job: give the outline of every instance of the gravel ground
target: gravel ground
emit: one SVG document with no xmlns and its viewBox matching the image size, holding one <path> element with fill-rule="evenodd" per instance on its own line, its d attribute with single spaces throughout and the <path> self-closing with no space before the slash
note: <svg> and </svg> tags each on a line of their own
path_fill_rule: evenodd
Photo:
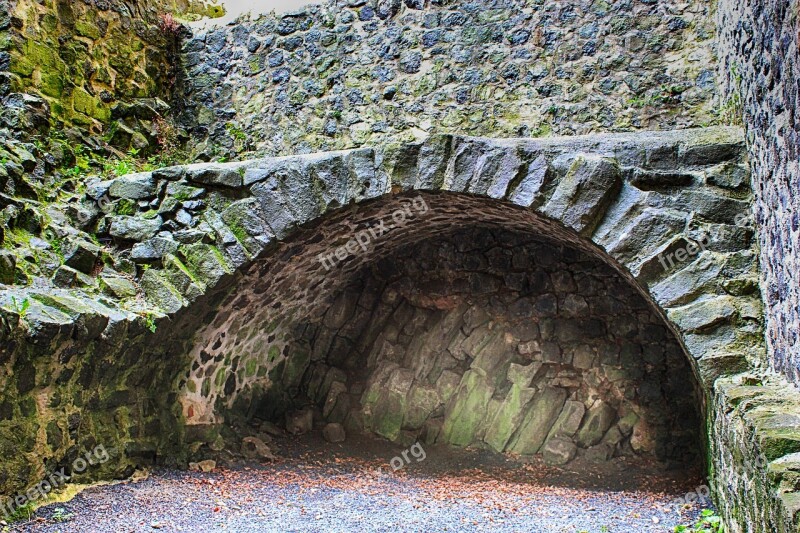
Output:
<svg viewBox="0 0 800 533">
<path fill-rule="evenodd" d="M 232 463 L 209 473 L 157 470 L 144 480 L 89 488 L 69 502 L 41 507 L 30 522 L 16 524 L 13 531 L 58 532 L 226 531 L 235 532 L 365 532 L 504 531 L 513 532 L 671 532 L 676 523 L 689 524 L 702 508 L 695 506 L 684 510 L 680 516 L 671 501 L 702 483 L 691 474 L 661 471 L 652 464 L 624 462 L 603 466 L 573 462 L 567 470 L 548 467 L 535 460 L 523 461 L 478 451 L 456 451 L 438 448 L 425 449 L 425 459 L 418 462 L 413 455 L 403 468 L 395 472 L 388 466 L 392 457 L 401 455 L 402 449 L 380 441 L 348 439 L 347 445 L 329 445 L 316 437 L 278 443 L 281 459 L 265 465 Z M 53 521 L 56 507 L 69 516 L 65 522 Z"/>
</svg>

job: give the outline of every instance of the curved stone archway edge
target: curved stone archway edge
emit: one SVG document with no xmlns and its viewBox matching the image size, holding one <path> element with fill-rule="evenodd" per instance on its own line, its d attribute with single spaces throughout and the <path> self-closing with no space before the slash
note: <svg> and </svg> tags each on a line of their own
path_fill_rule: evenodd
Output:
<svg viewBox="0 0 800 533">
<path fill-rule="evenodd" d="M 79 437 L 75 419 L 91 427 L 90 438 L 117 443 L 124 459 L 104 475 L 120 475 L 120 469 L 165 453 L 180 457 L 181 442 L 202 439 L 201 429 L 186 425 L 177 379 L 186 372 L 198 325 L 213 325 L 223 305 L 236 305 L 236 285 L 259 269 L 260 261 L 281 254 L 291 258 L 304 246 L 303 236 L 334 223 L 355 231 L 360 227 L 419 193 L 459 199 L 461 207 L 487 208 L 495 224 L 509 224 L 590 251 L 615 266 L 666 316 L 691 359 L 707 401 L 712 450 L 711 459 L 719 501 L 731 517 L 747 502 L 753 523 L 785 523 L 795 494 L 774 496 L 783 474 L 767 474 L 766 462 L 773 461 L 790 473 L 796 464 L 789 453 L 800 452 L 800 420 L 793 414 L 800 402 L 797 391 L 765 371 L 757 258 L 749 216 L 751 193 L 742 132 L 734 127 L 544 139 L 493 139 L 441 136 L 417 144 L 265 159 L 225 164 L 204 164 L 167 168 L 93 184 L 88 194 L 107 210 L 103 224 L 115 244 L 111 255 L 149 267 L 139 269 L 138 298 L 118 289 L 115 279 L 101 280 L 107 294 L 101 298 L 79 290 L 8 289 L 0 293 L 4 317 L 2 359 L 7 370 L 4 382 L 15 405 L 0 431 L 9 431 L 9 441 L 24 442 L 20 462 L 9 464 L 4 488 L 17 488 L 44 475 L 43 455 L 51 464 L 65 459 Z M 141 313 L 162 316 L 155 333 L 148 332 Z M 133 214 L 116 214 L 121 201 L 137 207 Z M 70 387 L 73 398 L 62 398 L 61 385 Z M 408 228 L 409 240 L 422 229 Z"/>
<path fill-rule="evenodd" d="M 111 198 L 156 200 L 165 190 L 191 187 L 239 199 L 195 214 L 215 237 L 214 250 L 196 242 L 184 245 L 176 255 L 168 254 L 163 233 L 153 237 L 170 217 L 169 211 L 147 221 L 127 216 L 109 216 L 109 234 L 121 242 L 148 236 L 133 244 L 130 257 L 165 260 L 165 269 L 149 268 L 140 281 L 148 302 L 168 313 L 176 313 L 226 274 L 246 265 L 275 243 L 290 238 L 294 232 L 341 207 L 411 191 L 458 193 L 504 202 L 536 214 L 539 220 L 554 222 L 549 232 L 583 247 L 590 243 L 634 281 L 672 322 L 694 361 L 706 390 L 717 376 L 762 366 L 761 300 L 757 287 L 757 262 L 749 214 L 750 194 L 744 142 L 740 130 L 731 127 L 698 130 L 527 140 L 504 140 L 443 136 L 418 144 L 294 156 L 225 164 L 199 164 L 124 177 L 108 184 Z M 175 256 L 192 272 L 188 280 L 178 280 L 170 267 Z M 175 240 L 185 239 L 191 230 L 171 232 Z M 153 191 L 151 197 L 141 194 L 146 187 Z"/>
</svg>

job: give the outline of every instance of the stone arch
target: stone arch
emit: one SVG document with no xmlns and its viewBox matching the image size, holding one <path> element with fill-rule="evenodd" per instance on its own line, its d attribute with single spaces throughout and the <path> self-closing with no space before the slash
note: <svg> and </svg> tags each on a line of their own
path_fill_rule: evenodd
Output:
<svg viewBox="0 0 800 533">
<path fill-rule="evenodd" d="M 286 244 L 246 266 L 209 324 L 198 332 L 190 352 L 191 370 L 179 382 L 184 417 L 190 425 L 216 425 L 238 418 L 281 416 L 308 403 L 318 405 L 326 418 L 358 431 L 369 429 L 391 440 L 411 442 L 420 437 L 457 444 L 488 445 L 494 449 L 533 453 L 542 447 L 550 427 L 567 426 L 551 446 L 566 445 L 565 458 L 575 454 L 575 443 L 604 456 L 621 447 L 671 460 L 697 458 L 702 401 L 696 370 L 657 307 L 647 300 L 630 275 L 601 249 L 562 224 L 505 201 L 458 193 L 406 191 L 334 211 L 293 235 Z M 390 284 L 368 273 L 372 264 L 377 272 L 390 270 L 410 252 L 431 259 L 428 266 L 438 273 L 422 289 L 411 276 Z M 496 422 L 483 423 L 494 414 L 472 407 L 477 417 L 444 415 L 445 404 L 468 404 L 476 392 L 459 390 L 473 380 L 501 373 L 505 377 L 478 391 L 497 402 Z M 399 314 L 411 323 L 432 322 L 411 332 L 432 346 L 448 336 L 448 342 L 469 344 L 452 358 L 445 349 L 404 342 L 379 344 Z M 526 412 L 537 405 L 545 409 L 542 421 L 531 415 L 527 437 L 511 437 L 524 432 Z M 379 392 L 401 378 L 395 406 Z M 436 262 L 436 248 L 448 245 L 461 256 Z M 598 444 L 599 438 L 618 426 L 623 427 L 613 445 Z M 480 324 L 467 335 L 452 334 L 463 322 Z M 495 265 L 475 265 L 487 251 Z M 496 288 L 497 275 L 505 275 L 506 290 Z M 584 429 L 599 419 L 599 433 Z M 339 247 L 341 261 L 328 250 Z M 580 331 L 599 327 L 599 335 Z M 384 225 L 387 233 L 369 232 Z M 644 398 L 655 390 L 658 400 Z"/>
<path fill-rule="evenodd" d="M 497 140 L 442 136 L 415 144 L 268 159 L 229 164 L 199 164 L 121 178 L 110 185 L 111 196 L 121 198 L 145 184 L 155 191 L 198 190 L 212 201 L 195 215 L 215 240 L 199 239 L 183 244 L 177 253 L 161 253 L 157 267 L 147 270 L 141 282 L 150 302 L 179 318 L 177 331 L 195 333 L 188 325 L 206 305 L 188 304 L 195 299 L 215 301 L 205 321 L 209 324 L 191 344 L 191 369 L 178 377 L 183 417 L 190 426 L 217 422 L 216 410 L 231 406 L 248 374 L 269 381 L 259 370 L 283 359 L 282 349 L 266 348 L 267 364 L 257 362 L 221 372 L 202 366 L 221 354 L 212 354 L 214 344 L 231 348 L 214 333 L 221 328 L 240 327 L 234 317 L 252 303 L 236 287 L 259 286 L 258 281 L 270 275 L 269 258 L 288 258 L 306 264 L 296 272 L 311 273 L 323 265 L 312 251 L 332 259 L 330 242 L 363 231 L 381 208 L 392 210 L 392 202 L 413 200 L 415 192 L 459 199 L 463 209 L 434 215 L 443 228 L 466 212 L 490 213 L 478 219 L 508 230 L 531 231 L 572 246 L 610 264 L 664 316 L 686 350 L 701 387 L 701 403 L 718 375 L 742 372 L 759 361 L 760 311 L 748 213 L 750 196 L 741 131 L 729 127 L 695 131 L 530 140 Z M 156 255 L 165 237 L 155 228 L 131 247 L 131 257 Z M 131 242 L 131 217 L 111 217 L 110 234 L 123 242 Z M 335 268 L 344 279 L 363 265 L 363 261 L 346 258 Z M 166 212 L 157 222 L 174 229 L 174 213 Z M 332 284 L 327 278 L 301 288 L 305 292 Z M 403 243 L 403 230 L 395 232 L 390 242 Z M 210 373 L 201 379 L 191 374 L 200 370 Z M 268 283 L 261 292 L 274 290 Z"/>
<path fill-rule="evenodd" d="M 443 136 L 418 143 L 223 164 L 207 163 L 163 169 L 90 184 L 84 209 L 103 209 L 102 229 L 112 241 L 115 261 L 136 267 L 135 286 L 144 298 L 130 296 L 131 280 L 112 278 L 101 280 L 117 298 L 108 299 L 78 290 L 41 290 L 34 287 L 8 291 L 0 297 L 5 308 L 13 308 L 12 298 L 30 303 L 25 316 L 8 316 L 9 324 L 26 326 L 2 331 L 0 354 L 19 379 L 7 389 L 22 410 L 33 405 L 33 394 L 46 388 L 54 398 L 39 416 L 47 422 L 47 452 L 23 454 L 12 467 L 31 480 L 45 471 L 44 461 L 59 462 L 69 455 L 76 423 L 101 429 L 104 442 L 118 444 L 124 455 L 102 475 L 124 475 L 143 459 L 186 456 L 189 443 L 210 443 L 215 436 L 197 405 L 189 400 L 204 384 L 187 380 L 203 359 L 197 330 L 221 324 L 244 302 L 237 293 L 248 281 L 271 275 L 258 269 L 270 258 L 289 261 L 325 241 L 325 235 L 309 238 L 315 229 L 350 227 L 373 209 L 422 194 L 476 203 L 457 212 L 461 217 L 487 210 L 495 226 L 511 232 L 515 223 L 600 257 L 600 263 L 611 264 L 665 316 L 697 370 L 701 402 L 712 395 L 717 378 L 757 368 L 764 360 L 755 254 L 748 214 L 751 195 L 741 131 L 734 128 L 715 129 L 543 139 L 485 139 Z M 21 429 L 20 450 L 35 440 L 38 425 Z M 207 387 L 240 389 L 237 381 L 224 374 Z M 229 408 L 215 399 L 212 410 Z M 153 323 L 141 320 L 143 312 L 156 319 Z M 346 273 L 349 262 L 336 269 Z M 454 215 L 441 214 L 446 223 Z"/>
</svg>

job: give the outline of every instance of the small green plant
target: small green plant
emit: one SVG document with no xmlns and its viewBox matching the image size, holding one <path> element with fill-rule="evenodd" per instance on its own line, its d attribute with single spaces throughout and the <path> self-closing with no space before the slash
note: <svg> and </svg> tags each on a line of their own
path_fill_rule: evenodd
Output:
<svg viewBox="0 0 800 533">
<path fill-rule="evenodd" d="M 51 517 L 52 520 L 59 523 L 68 521 L 74 516 L 73 513 L 68 513 L 65 508 L 58 507 L 60 508 L 55 508 L 53 513 Z"/>
<path fill-rule="evenodd" d="M 232 123 L 226 123 L 225 127 L 230 136 L 234 138 L 235 140 L 242 141 L 246 140 L 246 133 L 241 129 L 236 126 Z"/>
<path fill-rule="evenodd" d="M 721 517 L 711 510 L 705 508 L 702 512 L 697 522 L 691 526 L 681 525 L 675 526 L 673 531 L 676 533 L 724 533 L 725 529 Z"/>
<path fill-rule="evenodd" d="M 645 107 L 648 103 L 647 99 L 643 97 L 635 96 L 636 97 L 631 97 L 628 101 L 629 106 L 636 108 L 641 108 Z"/>
<path fill-rule="evenodd" d="M 151 333 L 155 333 L 157 329 L 157 325 L 156 324 L 155 319 L 152 314 L 148 314 L 144 316 L 145 326 Z"/>
<path fill-rule="evenodd" d="M 26 504 L 15 508 L 13 512 L 8 515 L 8 521 L 12 523 L 17 522 L 24 520 L 30 520 L 35 510 L 35 505 L 31 502 L 27 502 Z"/>
<path fill-rule="evenodd" d="M 133 165 L 130 161 L 122 159 L 118 161 L 114 164 L 113 171 L 116 176 L 121 176 L 132 173 L 135 170 Z"/>
<path fill-rule="evenodd" d="M 54 253 L 58 256 L 62 264 L 63 264 L 65 260 L 65 256 L 63 248 L 63 244 L 62 240 L 57 238 L 53 238 L 50 242 L 52 248 Z"/>
<path fill-rule="evenodd" d="M 17 300 L 16 296 L 11 296 L 11 311 L 15 312 L 21 317 L 25 316 L 30 305 L 30 302 L 28 298 L 24 298 L 21 300 Z"/>
<path fill-rule="evenodd" d="M 83 173 L 82 169 L 78 166 L 74 166 L 65 170 L 64 173 L 66 177 L 75 178 L 80 177 Z"/>
</svg>

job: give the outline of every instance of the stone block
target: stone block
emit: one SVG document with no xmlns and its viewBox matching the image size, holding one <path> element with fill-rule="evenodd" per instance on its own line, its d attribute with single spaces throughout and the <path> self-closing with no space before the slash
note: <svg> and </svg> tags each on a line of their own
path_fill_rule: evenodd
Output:
<svg viewBox="0 0 800 533">
<path fill-rule="evenodd" d="M 560 413 L 567 397 L 567 391 L 560 388 L 545 386 L 533 399 L 524 419 L 513 439 L 507 448 L 508 451 L 523 455 L 531 455 L 537 453 L 545 441 L 550 430 Z"/>
<path fill-rule="evenodd" d="M 83 273 L 88 274 L 93 271 L 100 254 L 100 247 L 93 243 L 80 239 L 75 239 L 68 242 L 64 251 L 64 264 Z"/>
<path fill-rule="evenodd" d="M 577 447 L 573 441 L 567 438 L 561 437 L 557 437 L 549 439 L 542 449 L 543 458 L 546 463 L 552 465 L 564 465 L 570 462 L 576 455 L 577 451 Z"/>
<path fill-rule="evenodd" d="M 326 441 L 330 443 L 337 443 L 345 441 L 346 437 L 346 433 L 344 428 L 342 424 L 336 423 L 329 423 L 324 427 L 323 432 L 323 436 Z"/>
<path fill-rule="evenodd" d="M 157 183 L 150 172 L 145 173 L 131 174 L 117 178 L 111 182 L 108 193 L 113 198 L 118 198 L 132 200 L 137 200 L 150 199 L 156 196 L 157 192 Z"/>
<path fill-rule="evenodd" d="M 598 401 L 589 410 L 581 427 L 578 432 L 576 439 L 577 444 L 584 448 L 588 448 L 600 442 L 605 434 L 616 419 L 617 414 L 613 407 L 602 401 Z"/>
<path fill-rule="evenodd" d="M 576 158 L 565 176 L 559 181 L 555 191 L 550 199 L 540 211 L 546 215 L 581 233 L 589 233 L 595 228 L 601 217 L 621 186 L 622 182 L 620 170 L 616 162 L 611 159 L 587 155 Z"/>
<path fill-rule="evenodd" d="M 472 369 L 465 372 L 457 390 L 451 399 L 446 411 L 444 423 L 442 429 L 442 441 L 458 446 L 467 446 L 473 443 L 484 418 L 484 408 L 488 403 L 494 391 L 484 371 L 480 369 Z"/>
<path fill-rule="evenodd" d="M 536 393 L 535 389 L 527 388 L 523 385 L 514 384 L 493 415 L 491 408 L 488 412 L 489 420 L 484 441 L 497 452 L 503 452 L 508 442 L 518 427 L 526 413 L 526 407 Z"/>
<path fill-rule="evenodd" d="M 301 410 L 292 412 L 286 415 L 286 430 L 293 435 L 299 435 L 309 433 L 313 428 L 313 410 L 306 408 Z"/>
</svg>

